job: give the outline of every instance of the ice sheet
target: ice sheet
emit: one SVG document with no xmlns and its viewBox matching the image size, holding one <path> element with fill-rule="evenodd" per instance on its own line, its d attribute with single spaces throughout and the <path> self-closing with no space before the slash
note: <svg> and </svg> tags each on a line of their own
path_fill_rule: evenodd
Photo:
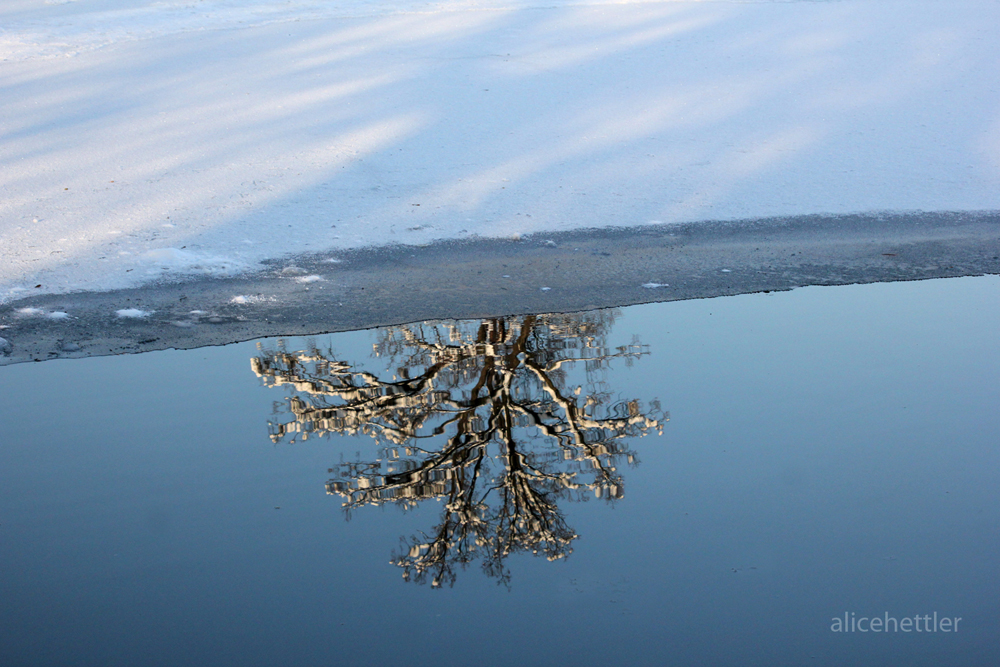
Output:
<svg viewBox="0 0 1000 667">
<path fill-rule="evenodd" d="M 15 0 L 0 7 L 0 300 L 36 293 L 125 287 L 166 277 L 231 274 L 252 269 L 265 259 L 298 253 L 473 236 L 508 236 L 585 227 L 878 210 L 979 210 L 1000 208 L 1000 39 L 1000 3 L 994 1 L 688 2 L 366 2 Z"/>
</svg>

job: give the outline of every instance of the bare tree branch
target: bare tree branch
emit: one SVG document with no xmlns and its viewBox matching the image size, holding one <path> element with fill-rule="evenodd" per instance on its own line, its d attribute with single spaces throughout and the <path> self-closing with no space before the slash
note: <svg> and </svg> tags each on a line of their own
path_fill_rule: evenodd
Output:
<svg viewBox="0 0 1000 667">
<path fill-rule="evenodd" d="M 372 352 L 394 369 L 390 380 L 356 368 L 313 346 L 308 350 L 291 354 L 280 347 L 252 359 L 252 368 L 266 386 L 288 388 L 292 393 L 284 403 L 276 403 L 276 413 L 289 418 L 268 424 L 272 439 L 364 433 L 382 446 L 381 458 L 340 464 L 326 490 L 343 498 L 345 511 L 389 502 L 409 508 L 426 499 L 446 500 L 440 523 L 429 532 L 409 537 L 392 559 L 407 580 L 439 587 L 455 583 L 457 569 L 479 559 L 484 572 L 507 585 L 510 575 L 503 561 L 513 553 L 528 552 L 555 560 L 569 555 L 576 537 L 558 506 L 559 499 L 583 499 L 589 494 L 612 501 L 622 498 L 625 484 L 617 469 L 622 461 L 637 461 L 626 441 L 661 429 L 666 419 L 655 400 L 645 412 L 639 400 L 613 401 L 604 376 L 614 360 L 634 361 L 649 352 L 638 342 L 611 350 L 604 341 L 617 315 L 614 310 L 570 315 L 535 315 L 470 322 L 413 324 L 382 329 Z M 581 361 L 587 387 L 567 388 L 567 376 Z"/>
</svg>

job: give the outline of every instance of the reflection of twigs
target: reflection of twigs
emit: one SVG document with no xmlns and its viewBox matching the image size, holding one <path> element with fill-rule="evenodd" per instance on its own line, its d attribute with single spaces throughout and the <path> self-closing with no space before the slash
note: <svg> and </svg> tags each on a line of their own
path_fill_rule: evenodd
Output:
<svg viewBox="0 0 1000 667">
<path fill-rule="evenodd" d="M 645 414 L 637 400 L 609 404 L 611 393 L 604 389 L 603 375 L 613 359 L 633 360 L 647 353 L 638 342 L 609 351 L 602 342 L 615 317 L 613 311 L 579 315 L 530 315 L 517 320 L 491 319 L 475 325 L 412 325 L 383 329 L 374 352 L 395 364 L 395 374 L 390 381 L 327 357 L 314 348 L 299 354 L 275 351 L 252 360 L 253 369 L 267 386 L 288 386 L 296 392 L 283 406 L 293 420 L 269 425 L 275 442 L 288 435 L 367 434 L 383 444 L 385 456 L 377 461 L 342 464 L 326 489 L 343 497 L 345 510 L 389 502 L 410 507 L 426 497 L 447 500 L 440 522 L 431 533 L 412 537 L 392 559 L 407 579 L 439 586 L 455 582 L 455 567 L 480 558 L 484 571 L 506 584 L 510 577 L 502 561 L 513 552 L 526 551 L 555 560 L 569 554 L 576 536 L 557 505 L 559 498 L 590 492 L 610 500 L 622 497 L 623 482 L 616 470 L 620 457 L 634 462 L 634 454 L 622 445 L 623 438 L 644 436 L 651 428 L 663 429 L 657 407 Z M 582 361 L 590 392 L 566 391 L 566 371 Z"/>
</svg>

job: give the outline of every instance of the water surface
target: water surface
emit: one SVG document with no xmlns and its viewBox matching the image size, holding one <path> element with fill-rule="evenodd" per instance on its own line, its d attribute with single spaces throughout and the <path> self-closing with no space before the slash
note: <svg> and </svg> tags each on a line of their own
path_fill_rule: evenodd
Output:
<svg viewBox="0 0 1000 667">
<path fill-rule="evenodd" d="M 579 313 L 426 323 L 316 337 L 273 339 L 215 348 L 15 365 L 0 369 L 0 648 L 8 664 L 344 664 L 350 662 L 429 664 L 990 664 L 997 661 L 1000 433 L 999 278 L 989 277 L 808 289 Z M 961 618 L 957 632 L 832 632 L 830 626 L 845 615 Z"/>
</svg>

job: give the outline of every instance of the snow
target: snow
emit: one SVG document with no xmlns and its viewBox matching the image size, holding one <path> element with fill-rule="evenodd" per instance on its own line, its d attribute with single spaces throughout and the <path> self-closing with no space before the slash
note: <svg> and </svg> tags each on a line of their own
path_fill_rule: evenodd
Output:
<svg viewBox="0 0 1000 667">
<path fill-rule="evenodd" d="M 141 319 L 149 317 L 154 311 L 147 311 L 139 309 L 129 308 L 131 309 L 122 309 L 116 310 L 116 316 L 121 319 Z"/>
<path fill-rule="evenodd" d="M 248 268 L 244 263 L 222 256 L 217 256 L 201 252 L 193 252 L 171 247 L 148 250 L 141 256 L 148 264 L 147 274 L 200 274 L 222 276 L 236 274 Z"/>
<path fill-rule="evenodd" d="M 40 293 L 119 288 L 186 275 L 227 276 L 258 267 L 264 259 L 393 243 L 424 244 L 440 238 L 504 237 L 581 228 L 804 214 L 897 210 L 1000 209 L 1000 3 L 993 0 L 842 0 L 837 2 L 571 1 L 488 0 L 375 2 L 304 0 L 4 0 L 0 16 L 0 301 Z"/>
<path fill-rule="evenodd" d="M 63 311 L 46 311 L 46 310 L 34 307 L 21 307 L 23 308 L 18 308 L 13 312 L 22 317 L 43 317 L 52 320 L 63 320 L 70 319 L 71 316 L 67 313 Z"/>
<path fill-rule="evenodd" d="M 229 303 L 239 305 L 257 304 L 276 301 L 275 297 L 267 297 L 260 295 L 237 295 L 230 299 Z M 198 316 L 209 314 L 204 311 L 191 311 L 190 314 Z"/>
</svg>

